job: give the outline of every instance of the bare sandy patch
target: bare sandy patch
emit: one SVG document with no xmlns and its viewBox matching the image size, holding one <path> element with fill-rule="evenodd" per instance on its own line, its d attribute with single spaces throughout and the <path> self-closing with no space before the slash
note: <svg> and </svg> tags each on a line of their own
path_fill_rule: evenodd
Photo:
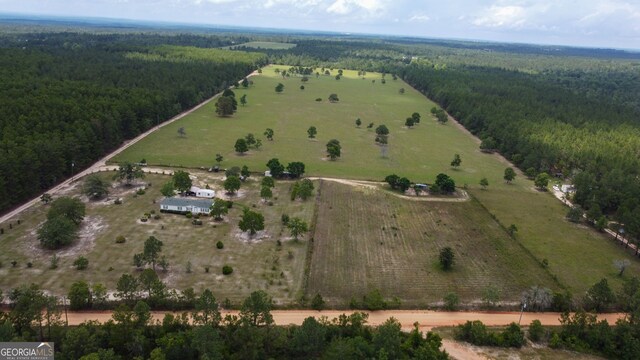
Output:
<svg viewBox="0 0 640 360">
<path fill-rule="evenodd" d="M 245 243 L 251 244 L 252 243 L 258 243 L 271 238 L 267 231 L 263 230 L 259 231 L 251 237 L 248 232 L 243 232 L 238 229 L 233 232 L 233 237 Z"/>
</svg>

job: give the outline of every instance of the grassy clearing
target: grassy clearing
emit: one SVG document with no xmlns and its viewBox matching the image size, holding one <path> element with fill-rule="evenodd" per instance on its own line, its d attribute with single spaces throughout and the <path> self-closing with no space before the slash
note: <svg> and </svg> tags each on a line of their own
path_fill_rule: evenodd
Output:
<svg viewBox="0 0 640 360">
<path fill-rule="evenodd" d="M 491 285 L 501 290 L 503 301 L 517 301 L 522 291 L 532 285 L 542 285 L 557 288 L 549 274 L 513 240 L 509 238 L 494 220 L 474 201 L 464 203 L 418 202 L 404 200 L 376 190 L 352 187 L 332 182 L 322 182 L 318 221 L 314 238 L 308 296 L 319 293 L 334 306 L 345 306 L 353 296 L 360 300 L 361 296 L 374 289 L 379 289 L 389 298 L 396 296 L 408 307 L 424 306 L 441 300 L 444 295 L 451 292 L 457 293 L 463 303 L 480 301 L 483 291 Z M 451 246 L 456 256 L 456 262 L 452 271 L 446 273 L 440 269 L 438 259 L 439 250 L 446 246 Z"/>
<path fill-rule="evenodd" d="M 224 47 L 224 49 L 229 49 L 237 47 L 244 47 L 256 49 L 267 49 L 280 50 L 284 50 L 292 48 L 296 46 L 296 44 L 290 43 L 273 42 L 261 41 L 254 41 L 250 42 Z"/>
<path fill-rule="evenodd" d="M 58 252 L 60 260 L 58 269 L 48 269 L 53 252 L 40 250 L 34 229 L 44 220 L 47 206 L 38 205 L 22 216 L 23 223 L 0 238 L 0 289 L 7 290 L 22 283 L 37 283 L 56 294 L 65 294 L 71 283 L 81 279 L 105 284 L 109 289 L 114 289 L 116 281 L 123 272 L 137 272 L 132 264 L 132 254 L 142 251 L 144 239 L 152 235 L 164 242 L 163 253 L 172 265 L 167 273 L 158 272 L 170 288 L 183 289 L 190 287 L 197 289 L 211 288 L 218 298 L 239 301 L 256 289 L 265 289 L 279 302 L 291 303 L 300 294 L 306 247 L 305 237 L 296 243 L 291 240 L 287 231 L 283 231 L 280 219 L 284 213 L 311 221 L 314 203 L 291 202 L 288 197 L 290 183 L 280 182 L 274 191 L 274 197 L 279 197 L 271 207 L 259 200 L 259 185 L 256 179 L 246 181 L 237 197 L 233 207 L 224 222 L 218 223 L 209 218 L 203 218 L 204 226 L 195 226 L 183 215 L 161 214 L 161 219 L 142 223 L 137 220 L 145 213 L 154 210 L 159 213 L 158 201 L 162 198 L 159 192 L 161 186 L 170 177 L 156 174 L 145 177 L 144 182 L 153 184 L 144 195 L 136 196 L 135 189 L 115 188 L 109 196 L 123 198 L 123 204 L 115 205 L 111 202 L 87 202 L 87 216 L 83 230 L 86 234 L 76 245 Z M 264 215 L 267 237 L 258 241 L 244 241 L 239 237 L 237 224 L 244 206 L 254 207 Z M 205 173 L 199 173 L 195 182 L 202 186 L 208 184 L 215 190 L 221 189 L 221 181 Z M 86 256 L 91 263 L 86 271 L 76 271 L 71 264 L 78 255 Z M 221 272 L 224 264 L 232 265 L 234 273 L 224 277 Z M 124 235 L 128 240 L 123 244 L 115 244 L 117 235 Z M 79 185 L 67 190 L 70 195 L 79 194 Z M 189 260 L 192 264 L 193 273 L 188 274 L 185 267 Z M 224 249 L 220 250 L 215 247 L 216 241 L 223 241 Z M 19 265 L 13 269 L 9 263 L 15 259 Z M 33 268 L 26 268 L 26 262 L 33 262 Z M 276 244 L 278 238 L 284 243 L 280 248 Z M 210 266 L 210 273 L 205 273 L 205 266 Z"/>
</svg>

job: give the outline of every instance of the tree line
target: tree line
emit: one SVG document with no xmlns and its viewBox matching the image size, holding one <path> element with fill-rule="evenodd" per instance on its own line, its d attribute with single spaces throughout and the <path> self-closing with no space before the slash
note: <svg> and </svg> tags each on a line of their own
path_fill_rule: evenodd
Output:
<svg viewBox="0 0 640 360">
<path fill-rule="evenodd" d="M 261 54 L 201 49 L 193 47 L 157 45 L 178 43 L 183 39 L 187 44 L 212 45 L 220 42 L 191 36 L 104 35 L 61 33 L 0 37 L 0 65 L 3 80 L 0 86 L 0 194 L 0 211 L 5 210 L 48 188 L 83 169 L 125 141 L 189 108 L 236 82 L 266 60 Z"/>
</svg>

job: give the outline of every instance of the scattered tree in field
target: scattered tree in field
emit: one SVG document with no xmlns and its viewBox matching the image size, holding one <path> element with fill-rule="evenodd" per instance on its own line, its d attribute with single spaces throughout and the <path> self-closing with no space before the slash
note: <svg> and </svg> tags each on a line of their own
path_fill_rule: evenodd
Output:
<svg viewBox="0 0 640 360">
<path fill-rule="evenodd" d="M 279 83 L 275 88 L 275 92 L 278 93 L 282 93 L 284 89 L 284 85 L 281 83 Z"/>
<path fill-rule="evenodd" d="M 510 167 L 509 167 L 505 169 L 504 173 L 504 177 L 503 177 L 506 183 L 510 183 L 515 179 L 516 175 L 516 173 L 514 169 Z"/>
<path fill-rule="evenodd" d="M 341 146 L 338 140 L 334 139 L 332 139 L 327 143 L 326 148 L 327 154 L 329 158 L 333 161 L 334 161 L 339 157 L 341 156 Z"/>
<path fill-rule="evenodd" d="M 76 311 L 86 309 L 90 307 L 91 301 L 91 292 L 88 284 L 84 281 L 77 281 L 72 284 L 68 293 L 69 305 L 70 310 Z"/>
<path fill-rule="evenodd" d="M 236 109 L 234 107 L 234 98 L 227 96 L 221 96 L 217 101 L 215 105 L 216 109 L 216 114 L 221 117 L 225 117 L 233 115 Z"/>
<path fill-rule="evenodd" d="M 443 299 L 445 305 L 445 309 L 448 311 L 453 311 L 455 310 L 459 303 L 459 298 L 457 294 L 452 292 L 447 294 L 446 294 Z"/>
<path fill-rule="evenodd" d="M 44 193 L 40 198 L 41 202 L 46 205 L 53 200 L 53 197 L 48 193 Z"/>
<path fill-rule="evenodd" d="M 485 177 L 486 178 L 482 178 L 479 183 L 482 186 L 483 190 L 486 190 L 487 186 L 488 188 L 489 183 L 487 178 Z"/>
<path fill-rule="evenodd" d="M 224 159 L 222 155 L 218 153 L 215 156 L 215 160 L 218 165 L 220 165 L 220 164 Z"/>
<path fill-rule="evenodd" d="M 91 199 L 100 199 L 104 197 L 108 194 L 108 188 L 110 187 L 110 183 L 95 173 L 87 177 L 84 183 L 83 188 L 83 193 Z"/>
<path fill-rule="evenodd" d="M 173 180 L 170 180 L 163 185 L 160 191 L 163 196 L 168 197 L 172 197 L 174 194 L 175 190 Z"/>
<path fill-rule="evenodd" d="M 434 183 L 434 185 L 436 185 L 440 192 L 447 194 L 448 193 L 453 193 L 455 190 L 455 183 L 453 179 L 447 175 L 443 173 L 439 173 L 441 174 L 438 174 Z"/>
<path fill-rule="evenodd" d="M 117 282 L 116 289 L 116 297 L 124 300 L 130 303 L 135 299 L 137 294 L 139 285 L 138 281 L 135 277 L 130 274 L 123 274 Z"/>
<path fill-rule="evenodd" d="M 397 189 L 398 187 L 399 182 L 400 178 L 399 176 L 395 174 L 391 174 L 391 175 L 386 176 L 384 181 L 388 183 L 392 189 Z"/>
<path fill-rule="evenodd" d="M 434 115 L 436 116 L 437 120 L 440 124 L 445 124 L 448 120 L 448 115 L 441 109 L 436 109 Z M 433 114 L 433 110 L 432 108 L 432 112 Z"/>
<path fill-rule="evenodd" d="M 248 145 L 245 139 L 243 138 L 238 138 L 234 146 L 235 151 L 238 153 L 243 154 L 249 150 Z"/>
<path fill-rule="evenodd" d="M 267 186 L 262 186 L 260 194 L 260 197 L 265 201 L 266 201 L 272 198 L 273 194 L 271 188 Z"/>
<path fill-rule="evenodd" d="M 223 184 L 224 189 L 230 194 L 234 194 L 236 191 L 240 189 L 241 184 L 241 180 L 236 176 L 230 176 L 225 179 L 225 180 Z"/>
<path fill-rule="evenodd" d="M 411 184 L 410 180 L 409 179 L 405 177 L 401 177 L 398 181 L 397 186 L 400 191 L 404 193 L 405 192 L 410 188 Z"/>
<path fill-rule="evenodd" d="M 65 197 L 61 197 L 52 202 L 49 210 L 47 214 L 47 220 L 59 217 L 63 217 L 71 221 L 76 225 L 80 224 L 84 218 L 86 210 L 85 206 L 79 199 L 75 198 Z"/>
<path fill-rule="evenodd" d="M 461 158 L 459 154 L 455 154 L 453 159 L 450 164 L 453 167 L 457 169 L 461 164 Z"/>
<path fill-rule="evenodd" d="M 184 137 L 186 136 L 186 132 L 184 127 L 179 127 L 181 128 L 178 128 L 177 132 L 180 137 Z"/>
<path fill-rule="evenodd" d="M 525 175 L 530 179 L 534 179 L 536 176 L 536 169 L 532 167 L 525 169 Z"/>
<path fill-rule="evenodd" d="M 296 241 L 297 241 L 299 236 L 304 234 L 304 233 L 308 232 L 308 224 L 304 221 L 297 217 L 295 217 L 290 219 L 287 225 L 290 231 L 291 236 L 293 236 L 295 240 Z"/>
<path fill-rule="evenodd" d="M 234 176 L 239 177 L 241 172 L 241 171 L 240 167 L 236 166 L 234 166 L 225 170 L 225 176 L 227 177 Z"/>
<path fill-rule="evenodd" d="M 155 266 L 160 254 L 162 250 L 163 243 L 159 240 L 153 236 L 148 237 L 144 243 L 143 254 L 145 262 L 152 264 L 153 271 L 155 270 Z"/>
<path fill-rule="evenodd" d="M 82 256 L 80 256 L 73 262 L 73 266 L 76 267 L 77 270 L 84 270 L 88 267 L 89 263 L 89 260 Z"/>
<path fill-rule="evenodd" d="M 274 177 L 263 177 L 261 181 L 261 186 L 265 186 L 271 188 L 275 187 L 275 180 L 272 178 Z"/>
<path fill-rule="evenodd" d="M 256 139 L 256 143 L 254 144 L 254 148 L 257 150 L 259 150 L 262 145 L 262 143 L 261 139 Z"/>
<path fill-rule="evenodd" d="M 267 164 L 266 165 L 269 169 L 272 176 L 272 177 L 277 178 L 281 176 L 285 169 L 284 165 L 281 164 L 277 158 L 272 158 L 274 159 L 269 160 Z"/>
<path fill-rule="evenodd" d="M 340 80 L 341 79 L 341 75 L 339 74 L 335 76 L 335 80 Z"/>
<path fill-rule="evenodd" d="M 244 78 L 241 83 L 242 87 L 247 88 L 249 86 L 249 82 L 247 78 Z"/>
<path fill-rule="evenodd" d="M 210 215 L 214 217 L 215 220 L 218 221 L 222 220 L 222 216 L 227 214 L 228 212 L 228 207 L 227 202 L 221 199 L 214 199 L 214 201 L 210 208 Z"/>
<path fill-rule="evenodd" d="M 542 172 L 535 177 L 534 184 L 539 190 L 547 190 L 547 188 L 549 180 L 549 176 L 546 172 Z"/>
<path fill-rule="evenodd" d="M 315 138 L 316 134 L 317 134 L 317 130 L 315 126 L 312 126 L 308 128 L 307 132 L 308 134 L 308 138 Z"/>
<path fill-rule="evenodd" d="M 515 224 L 511 224 L 507 229 L 507 231 L 509 234 L 509 235 L 513 237 L 518 231 L 518 229 L 516 225 Z"/>
<path fill-rule="evenodd" d="M 119 167 L 116 174 L 114 175 L 113 179 L 116 179 L 121 182 L 124 181 L 128 187 L 134 179 L 140 178 L 144 178 L 144 173 L 139 165 L 135 165 L 129 162 L 124 162 L 119 164 Z"/>
<path fill-rule="evenodd" d="M 304 85 L 300 85 L 300 90 L 304 90 L 305 88 L 305 86 Z"/>
<path fill-rule="evenodd" d="M 305 172 L 305 164 L 301 162 L 292 162 L 288 164 L 286 170 L 290 173 L 292 177 L 297 178 L 301 177 Z"/>
<path fill-rule="evenodd" d="M 256 144 L 256 140 L 255 136 L 251 133 L 250 133 L 245 136 L 245 141 L 248 147 L 254 146 Z"/>
<path fill-rule="evenodd" d="M 338 94 L 333 93 L 329 95 L 328 99 L 331 103 L 338 102 L 339 100 L 338 96 L 336 95 Z"/>
<path fill-rule="evenodd" d="M 405 93 L 405 89 L 404 88 L 400 88 L 399 91 L 400 94 L 404 94 Z"/>
<path fill-rule="evenodd" d="M 264 135 L 269 141 L 273 141 L 274 131 L 273 129 L 269 128 L 267 128 L 264 133 Z"/>
<path fill-rule="evenodd" d="M 407 119 L 406 117 L 405 125 L 406 127 L 411 128 L 413 127 L 415 123 L 413 118 L 412 117 L 408 117 Z"/>
<path fill-rule="evenodd" d="M 411 117 L 413 118 L 414 124 L 419 124 L 421 119 L 421 115 L 417 112 L 414 112 Z"/>
<path fill-rule="evenodd" d="M 308 179 L 304 179 L 296 182 L 292 187 L 291 194 L 291 201 L 295 200 L 297 198 L 301 198 L 303 201 L 307 199 L 312 196 L 314 188 L 313 182 Z"/>
<path fill-rule="evenodd" d="M 247 102 L 247 95 L 245 94 L 243 94 L 240 99 L 240 103 L 242 106 L 246 106 Z"/>
<path fill-rule="evenodd" d="M 389 135 L 389 132 L 388 128 L 384 125 L 379 125 L 376 129 L 375 131 L 377 135 L 381 135 L 384 136 Z"/>
<path fill-rule="evenodd" d="M 77 225 L 71 220 L 63 216 L 58 216 L 46 221 L 38 230 L 38 239 L 43 247 L 50 249 L 57 249 L 70 244 L 75 240 L 77 233 Z"/>
<path fill-rule="evenodd" d="M 243 165 L 240 171 L 240 175 L 245 179 L 249 177 L 250 177 L 250 172 L 247 166 L 245 165 Z"/>
<path fill-rule="evenodd" d="M 445 247 L 440 251 L 439 258 L 440 263 L 444 271 L 445 270 L 450 270 L 452 267 L 454 263 L 454 258 L 455 256 L 453 251 L 451 247 Z"/>
<path fill-rule="evenodd" d="M 361 126 L 362 122 L 360 118 L 357 118 L 355 121 L 356 127 L 360 128 L 359 127 Z"/>
<path fill-rule="evenodd" d="M 374 124 L 373 122 L 372 122 L 368 124 L 367 127 L 369 129 L 373 128 Z"/>
<path fill-rule="evenodd" d="M 247 208 L 244 208 L 242 218 L 239 223 L 239 227 L 243 232 L 248 231 L 250 236 L 256 235 L 256 232 L 264 229 L 264 219 L 263 215 L 257 212 L 252 211 Z"/>
<path fill-rule="evenodd" d="M 176 170 L 173 176 L 173 187 L 181 193 L 188 191 L 192 186 L 192 181 L 190 177 L 189 173 L 181 170 Z"/>
</svg>

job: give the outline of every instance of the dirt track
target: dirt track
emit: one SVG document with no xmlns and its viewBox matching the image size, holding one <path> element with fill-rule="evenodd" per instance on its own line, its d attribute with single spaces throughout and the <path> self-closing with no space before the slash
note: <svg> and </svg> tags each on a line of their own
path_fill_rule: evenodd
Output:
<svg viewBox="0 0 640 360">
<path fill-rule="evenodd" d="M 493 326 L 506 325 L 512 322 L 518 322 L 521 312 L 446 312 L 419 310 L 390 310 L 384 311 L 369 312 L 368 325 L 379 325 L 391 317 L 396 318 L 401 324 L 404 330 L 411 330 L 415 322 L 419 323 L 421 329 L 425 330 L 440 326 L 454 326 L 470 320 L 481 320 L 484 324 Z M 318 318 L 324 316 L 330 319 L 335 318 L 342 314 L 349 314 L 354 311 L 328 310 L 324 311 L 302 310 L 277 310 L 271 311 L 276 325 L 300 325 L 305 318 L 312 316 Z M 111 311 L 103 312 L 68 312 L 69 325 L 77 325 L 88 320 L 96 320 L 100 322 L 108 321 L 111 317 Z M 537 319 L 541 321 L 543 325 L 559 325 L 560 313 L 523 313 L 521 324 L 528 325 L 532 320 Z M 625 316 L 625 314 L 600 314 L 598 319 L 606 319 L 610 324 L 614 324 L 616 320 Z M 167 312 L 153 312 L 153 320 L 161 320 Z M 237 315 L 238 311 L 223 311 L 223 316 L 229 314 Z"/>
</svg>

